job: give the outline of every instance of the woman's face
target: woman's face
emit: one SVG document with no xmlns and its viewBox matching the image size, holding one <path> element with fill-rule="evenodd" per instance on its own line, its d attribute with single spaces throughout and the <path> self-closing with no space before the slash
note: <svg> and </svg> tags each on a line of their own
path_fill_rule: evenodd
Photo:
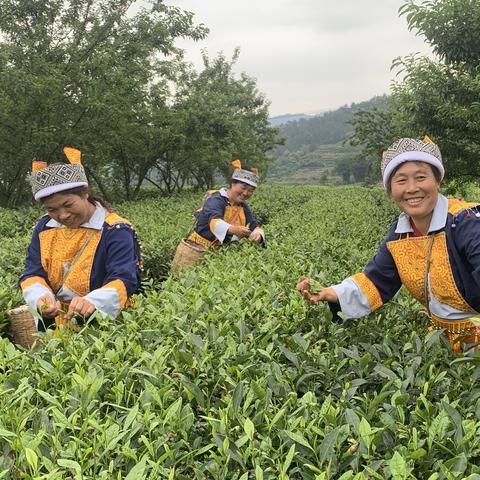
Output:
<svg viewBox="0 0 480 480">
<path fill-rule="evenodd" d="M 75 228 L 79 227 L 90 219 L 95 210 L 95 206 L 88 201 L 88 194 L 81 194 L 61 193 L 61 192 L 46 198 L 43 203 L 48 213 L 53 219 L 69 228 Z"/>
<path fill-rule="evenodd" d="M 232 183 L 228 191 L 229 193 L 229 198 L 230 202 L 239 204 L 244 202 L 248 200 L 253 194 L 255 190 L 255 187 L 241 182 L 237 183 Z"/>
<path fill-rule="evenodd" d="M 435 176 L 431 166 L 427 163 L 418 161 L 407 161 L 399 167 L 397 171 L 391 176 L 391 197 L 400 209 L 415 220 L 422 220 L 432 215 L 435 206 L 437 202 L 439 189 L 440 185 Z"/>
</svg>

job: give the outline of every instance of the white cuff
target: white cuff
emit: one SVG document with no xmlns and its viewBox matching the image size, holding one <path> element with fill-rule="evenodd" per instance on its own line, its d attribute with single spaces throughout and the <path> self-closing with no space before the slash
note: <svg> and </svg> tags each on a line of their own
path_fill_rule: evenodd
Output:
<svg viewBox="0 0 480 480">
<path fill-rule="evenodd" d="M 370 304 L 367 298 L 359 287 L 350 276 L 339 284 L 330 287 L 337 293 L 344 320 L 345 319 L 358 318 L 368 315 L 371 311 Z"/>
<path fill-rule="evenodd" d="M 101 288 L 94 290 L 83 297 L 88 300 L 95 305 L 96 309 L 100 312 L 103 318 L 107 316 L 113 319 L 117 317 L 121 310 L 120 303 L 120 299 L 117 290 L 114 288 Z"/>
<path fill-rule="evenodd" d="M 55 296 L 51 290 L 44 285 L 38 282 L 31 285 L 23 290 L 22 293 L 26 303 L 30 308 L 36 311 L 38 306 L 36 305 L 37 301 L 41 296 L 46 295 L 50 296 L 54 302 L 56 301 Z"/>
<path fill-rule="evenodd" d="M 223 220 L 217 220 L 215 223 L 213 230 L 213 233 L 220 243 L 223 243 L 228 232 L 228 229 L 231 225 Z"/>
</svg>

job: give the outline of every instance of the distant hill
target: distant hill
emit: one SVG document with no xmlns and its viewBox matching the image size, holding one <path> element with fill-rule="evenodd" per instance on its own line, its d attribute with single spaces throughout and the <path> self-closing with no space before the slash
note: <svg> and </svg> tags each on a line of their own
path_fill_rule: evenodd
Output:
<svg viewBox="0 0 480 480">
<path fill-rule="evenodd" d="M 272 151 L 272 155 L 276 160 L 269 167 L 268 178 L 272 180 L 290 183 L 347 183 L 355 181 L 362 181 L 366 174 L 367 165 L 360 165 L 357 155 L 361 149 L 343 144 L 354 129 L 348 122 L 358 109 L 385 108 L 387 96 L 383 96 L 359 103 L 353 103 L 317 116 L 300 115 L 296 120 L 291 119 L 283 124 L 278 124 L 280 134 L 285 140 L 285 144 L 277 147 Z M 286 115 L 274 118 L 290 117 Z"/>
<path fill-rule="evenodd" d="M 271 127 L 277 127 L 286 123 L 303 119 L 310 119 L 319 116 L 323 115 L 323 113 L 315 114 L 308 114 L 301 113 L 297 114 L 286 114 L 278 116 L 272 117 L 269 120 Z"/>
<path fill-rule="evenodd" d="M 337 184 L 346 183 L 343 178 L 338 166 L 347 163 L 353 162 L 355 157 L 358 152 L 358 148 L 337 144 L 327 144 L 312 148 L 300 149 L 292 152 L 288 151 L 283 152 L 269 168 L 267 177 L 271 180 L 291 184 L 310 184 L 314 183 L 329 184 Z"/>
</svg>

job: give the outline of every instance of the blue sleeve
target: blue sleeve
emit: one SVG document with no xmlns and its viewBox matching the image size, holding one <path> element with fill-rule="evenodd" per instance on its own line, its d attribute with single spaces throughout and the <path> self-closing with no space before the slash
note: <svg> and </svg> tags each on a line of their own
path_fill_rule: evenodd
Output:
<svg viewBox="0 0 480 480">
<path fill-rule="evenodd" d="M 202 210 L 202 215 L 207 225 L 214 219 L 223 219 L 225 212 L 225 202 L 219 194 L 215 194 L 210 197 L 205 203 Z"/>
<path fill-rule="evenodd" d="M 49 284 L 47 274 L 44 269 L 41 262 L 41 254 L 40 247 L 39 232 L 43 229 L 44 225 L 49 219 L 42 218 L 34 228 L 31 241 L 27 249 L 27 255 L 25 261 L 25 268 L 20 278 L 19 283 L 31 277 L 40 277 L 44 279 L 47 284 Z"/>
<path fill-rule="evenodd" d="M 456 226 L 454 230 L 451 230 L 453 233 L 455 244 L 460 254 L 465 260 L 469 270 L 477 286 L 480 287 L 480 219 L 473 215 L 469 218 L 465 217 L 467 213 L 462 212 L 462 214 L 457 216 L 455 222 Z"/>
<path fill-rule="evenodd" d="M 402 283 L 394 260 L 387 246 L 387 242 L 395 240 L 397 236 L 394 232 L 396 227 L 396 221 L 391 228 L 388 235 L 382 242 L 374 257 L 369 261 L 364 270 L 364 274 L 373 282 L 379 293 L 384 304 L 391 300 L 401 287 Z"/>
<path fill-rule="evenodd" d="M 252 231 L 256 228 L 260 226 L 256 221 L 250 209 L 247 204 L 244 204 L 244 210 L 246 218 L 246 222 L 249 227 L 250 230 Z"/>
<path fill-rule="evenodd" d="M 106 256 L 105 263 L 106 277 L 104 281 L 104 285 L 114 280 L 118 279 L 123 282 L 129 296 L 138 291 L 140 287 L 139 262 L 138 251 L 134 236 L 133 228 L 125 224 L 114 224 L 106 228 Z"/>
<path fill-rule="evenodd" d="M 401 287 L 401 281 L 394 260 L 387 247 L 388 242 L 396 239 L 395 228 L 393 227 L 380 246 L 375 255 L 368 263 L 363 272 L 358 273 L 342 281 L 340 284 L 331 286 L 336 293 L 339 301 L 340 307 L 331 306 L 334 321 L 338 321 L 338 309 L 340 308 L 344 315 L 344 319 L 353 318 L 359 318 L 368 314 L 378 309 L 393 297 Z"/>
</svg>

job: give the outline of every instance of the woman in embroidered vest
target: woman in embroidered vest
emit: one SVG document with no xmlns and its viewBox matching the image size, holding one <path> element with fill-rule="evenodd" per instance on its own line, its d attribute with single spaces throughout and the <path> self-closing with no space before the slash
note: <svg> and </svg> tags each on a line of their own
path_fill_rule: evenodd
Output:
<svg viewBox="0 0 480 480">
<path fill-rule="evenodd" d="M 256 221 L 246 202 L 253 194 L 259 182 L 258 170 L 241 164 L 240 160 L 235 160 L 232 164 L 234 170 L 229 182 L 229 188 L 223 188 L 218 191 L 210 192 L 202 208 L 195 213 L 197 221 L 193 231 L 187 238 L 183 240 L 177 249 L 172 265 L 172 271 L 178 271 L 197 262 L 207 248 L 217 245 L 231 243 L 246 238 L 254 242 L 263 243 L 265 233 Z M 188 255 L 193 249 L 199 254 Z"/>
<path fill-rule="evenodd" d="M 480 212 L 477 204 L 447 198 L 439 193 L 440 182 L 445 174 L 439 147 L 426 136 L 423 141 L 404 137 L 392 144 L 384 154 L 381 167 L 384 186 L 401 211 L 399 218 L 394 222 L 376 254 L 362 272 L 344 280 L 339 284 L 324 289 L 319 293 L 310 293 L 310 279 L 302 277 L 296 287 L 309 302 L 327 301 L 339 305 L 345 319 L 362 317 L 379 308 L 393 297 L 403 284 L 417 300 L 426 307 L 434 328 L 445 329 L 445 333 L 456 351 L 460 351 L 463 344 L 478 343 L 478 330 L 469 319 L 480 312 Z"/>
<path fill-rule="evenodd" d="M 129 222 L 110 210 L 102 200 L 92 196 L 83 167 L 80 162 L 80 151 L 66 146 L 64 150 L 70 164 L 55 163 L 48 165 L 44 162 L 34 161 L 29 179 L 35 200 L 41 201 L 47 212 L 39 221 L 34 229 L 31 242 L 28 248 L 25 270 L 19 282 L 28 307 L 41 311 L 45 325 L 36 326 L 42 330 L 47 326 L 65 323 L 77 314 L 86 317 L 97 310 L 104 316 L 116 317 L 129 303 L 128 297 L 139 290 L 140 285 L 139 268 L 139 250 L 133 228 Z"/>
</svg>

